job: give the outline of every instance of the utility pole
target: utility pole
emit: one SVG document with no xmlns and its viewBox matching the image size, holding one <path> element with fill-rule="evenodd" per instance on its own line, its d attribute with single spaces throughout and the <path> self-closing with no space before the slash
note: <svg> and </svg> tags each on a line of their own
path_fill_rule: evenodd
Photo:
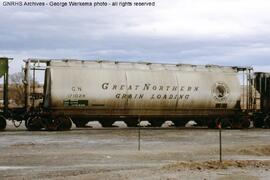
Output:
<svg viewBox="0 0 270 180">
<path fill-rule="evenodd" d="M 141 128 L 140 124 L 141 120 L 140 122 L 140 116 L 138 119 L 138 151 L 140 151 L 141 147 L 141 141 L 140 143 L 141 139 Z"/>
<path fill-rule="evenodd" d="M 222 161 L 222 122 L 220 121 L 218 125 L 219 133 L 219 160 L 221 164 Z"/>
</svg>

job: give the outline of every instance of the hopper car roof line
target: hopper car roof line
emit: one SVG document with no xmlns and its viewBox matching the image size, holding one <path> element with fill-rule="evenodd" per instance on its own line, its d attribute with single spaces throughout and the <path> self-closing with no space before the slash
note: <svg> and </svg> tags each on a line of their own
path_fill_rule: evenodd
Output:
<svg viewBox="0 0 270 180">
<path fill-rule="evenodd" d="M 270 73 L 268 72 L 255 72 L 255 74 L 262 77 L 269 78 L 270 77 Z"/>
<path fill-rule="evenodd" d="M 3 57 L 5 56 L 2 57 L 0 56 L 1 59 L 5 59 L 12 60 L 15 58 Z"/>
<path fill-rule="evenodd" d="M 171 63 L 165 63 L 151 62 L 137 61 L 139 62 L 131 61 L 122 61 L 104 60 L 87 60 L 69 59 L 48 59 L 30 58 L 23 61 L 26 61 L 24 62 L 41 63 L 60 62 L 69 62 L 94 63 L 94 62 L 97 63 L 124 64 L 143 64 L 148 66 L 153 65 L 160 65 L 164 67 L 174 67 L 172 66 L 181 67 L 202 68 L 206 68 L 212 69 L 210 68 L 223 69 L 225 68 L 232 69 L 238 72 L 239 71 L 253 70 L 253 67 L 247 66 L 225 66 L 209 64 L 205 65 L 201 65 L 185 64 L 181 63 L 177 64 Z"/>
</svg>

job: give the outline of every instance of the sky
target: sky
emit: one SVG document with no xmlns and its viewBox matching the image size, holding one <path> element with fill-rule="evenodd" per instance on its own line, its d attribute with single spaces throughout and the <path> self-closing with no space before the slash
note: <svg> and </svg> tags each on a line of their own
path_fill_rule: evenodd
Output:
<svg viewBox="0 0 270 180">
<path fill-rule="evenodd" d="M 148 2 L 155 2 L 155 6 L 151 7 L 55 7 L 48 6 L 40 7 L 3 6 L 6 1 L 0 0 L 0 56 L 14 57 L 10 65 L 11 73 L 20 71 L 22 66 L 22 60 L 29 58 L 56 58 L 92 60 L 142 61 L 172 63 L 205 64 L 210 64 L 240 66 L 253 66 L 256 71 L 270 71 L 270 0 L 264 0 L 153 0 Z M 69 0 L 62 0 L 63 3 Z"/>
</svg>

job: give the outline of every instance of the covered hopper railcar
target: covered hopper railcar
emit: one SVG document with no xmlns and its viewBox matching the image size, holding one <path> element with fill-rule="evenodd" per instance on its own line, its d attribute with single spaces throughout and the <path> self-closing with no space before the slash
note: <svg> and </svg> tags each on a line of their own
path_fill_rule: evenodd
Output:
<svg viewBox="0 0 270 180">
<path fill-rule="evenodd" d="M 136 126 L 139 120 L 148 120 L 152 126 L 160 126 L 167 120 L 172 120 L 177 127 L 183 125 L 190 120 L 194 120 L 201 124 L 207 124 L 211 127 L 215 127 L 218 120 L 222 118 L 227 124 L 236 122 L 236 119 L 241 119 L 240 104 L 241 89 L 238 74 L 239 69 L 235 67 L 213 66 L 215 65 L 201 66 L 178 64 L 161 64 L 126 62 L 100 61 L 85 61 L 59 60 L 55 61 L 46 61 L 45 72 L 44 95 L 42 106 L 42 110 L 28 118 L 27 125 L 28 129 L 39 129 L 44 127 L 47 129 L 67 129 L 71 127 L 70 119 L 78 126 L 83 126 L 89 121 L 98 121 L 104 126 L 111 126 L 116 120 L 124 120 L 128 126 Z M 29 98 L 27 107 L 34 107 Z M 247 124 L 246 119 L 236 123 Z M 32 62 L 39 63 L 44 61 L 33 61 Z M 30 64 L 30 60 L 26 63 Z"/>
</svg>

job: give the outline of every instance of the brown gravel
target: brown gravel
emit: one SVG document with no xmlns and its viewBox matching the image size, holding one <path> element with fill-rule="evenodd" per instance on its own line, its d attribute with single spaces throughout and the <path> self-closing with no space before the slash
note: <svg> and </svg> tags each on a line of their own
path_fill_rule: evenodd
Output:
<svg viewBox="0 0 270 180">
<path fill-rule="evenodd" d="M 267 168 L 267 170 L 270 166 L 270 160 L 263 161 L 253 160 L 226 160 L 221 162 L 219 161 L 213 161 L 193 162 L 194 161 L 185 162 L 187 161 L 179 162 L 163 166 L 163 169 L 168 170 L 177 171 L 185 169 L 186 170 L 215 170 L 219 169 L 238 168 Z"/>
</svg>

